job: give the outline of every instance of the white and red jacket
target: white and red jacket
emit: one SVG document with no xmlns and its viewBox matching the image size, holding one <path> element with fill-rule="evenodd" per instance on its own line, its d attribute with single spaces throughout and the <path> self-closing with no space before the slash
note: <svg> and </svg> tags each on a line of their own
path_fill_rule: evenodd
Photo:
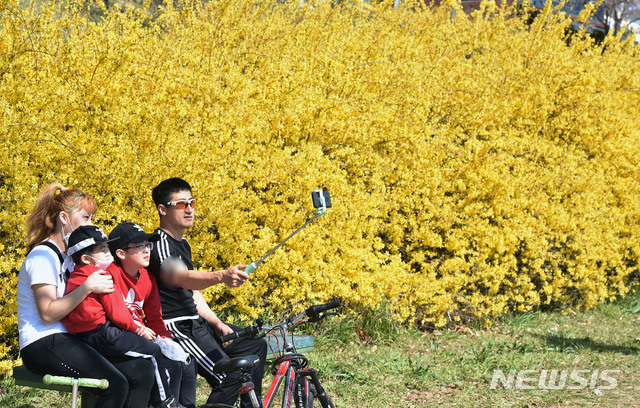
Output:
<svg viewBox="0 0 640 408">
<path fill-rule="evenodd" d="M 99 324 L 103 324 L 108 320 L 116 326 L 129 331 L 135 332 L 139 325 L 146 325 L 161 337 L 172 337 L 162 319 L 161 304 L 155 278 L 142 267 L 139 271 L 139 275 L 136 279 L 127 274 L 119 265 L 113 263 L 106 269 L 113 279 L 115 290 L 108 294 L 91 294 L 61 321 L 70 333 L 77 333 L 89 331 L 95 329 Z M 75 267 L 68 280 L 66 290 L 68 294 L 82 284 L 93 273 L 98 270 L 94 265 L 82 265 Z"/>
</svg>

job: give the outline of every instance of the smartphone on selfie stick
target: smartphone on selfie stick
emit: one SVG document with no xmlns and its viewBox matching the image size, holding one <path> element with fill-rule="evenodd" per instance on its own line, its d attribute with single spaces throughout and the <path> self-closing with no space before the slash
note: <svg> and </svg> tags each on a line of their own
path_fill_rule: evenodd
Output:
<svg viewBox="0 0 640 408">
<path fill-rule="evenodd" d="M 261 258 L 257 261 L 250 264 L 245 268 L 244 272 L 249 274 L 255 270 L 265 259 L 271 255 L 286 242 L 313 221 L 326 213 L 326 210 L 332 206 L 329 192 L 320 189 L 312 192 L 312 199 L 314 208 L 316 208 L 316 214 L 281 242 L 269 251 Z"/>
</svg>

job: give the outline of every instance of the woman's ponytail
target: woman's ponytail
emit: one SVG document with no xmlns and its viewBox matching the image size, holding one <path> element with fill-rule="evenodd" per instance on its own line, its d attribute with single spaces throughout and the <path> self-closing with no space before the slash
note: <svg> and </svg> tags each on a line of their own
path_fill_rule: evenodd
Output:
<svg viewBox="0 0 640 408">
<path fill-rule="evenodd" d="M 53 234 L 56 230 L 57 219 L 60 213 L 64 211 L 70 214 L 79 209 L 84 209 L 91 214 L 95 213 L 96 209 L 96 205 L 93 199 L 81 190 L 77 189 L 66 189 L 59 183 L 52 183 L 41 192 L 32 211 L 27 220 L 28 242 L 27 252 L 29 252 L 38 244 Z"/>
</svg>

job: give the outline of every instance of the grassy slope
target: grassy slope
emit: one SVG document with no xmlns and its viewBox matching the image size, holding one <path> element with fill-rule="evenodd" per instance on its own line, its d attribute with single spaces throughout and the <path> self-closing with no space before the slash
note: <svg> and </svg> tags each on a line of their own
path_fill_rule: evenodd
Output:
<svg viewBox="0 0 640 408">
<path fill-rule="evenodd" d="M 325 386 L 338 407 L 418 407 L 437 406 L 462 407 L 640 407 L 640 374 L 636 371 L 640 363 L 640 315 L 631 312 L 635 296 L 615 303 L 601 305 L 589 311 L 568 315 L 539 312 L 504 318 L 489 328 L 463 328 L 426 334 L 414 331 L 408 331 L 392 323 L 382 315 L 372 315 L 329 322 L 316 331 L 316 350 L 309 356 L 313 365 L 319 370 Z M 589 387 L 583 390 L 524 390 L 490 389 L 492 374 L 497 367 L 506 372 L 510 369 L 572 369 L 591 370 L 617 369 L 623 372 L 613 376 L 618 382 L 617 389 L 603 390 L 600 396 Z M 0 406 L 29 407 L 70 406 L 70 397 L 54 392 L 28 390 L 16 387 L 10 378 L 0 382 Z M 202 383 L 199 389 L 199 402 L 205 402 L 207 385 Z"/>
<path fill-rule="evenodd" d="M 640 374 L 636 373 L 640 362 L 640 316 L 630 312 L 632 298 L 615 303 L 598 306 L 590 311 L 567 315 L 555 313 L 532 313 L 504 319 L 489 329 L 477 330 L 465 328 L 424 335 L 412 332 L 397 332 L 383 340 L 380 334 L 367 345 L 355 340 L 343 347 L 335 343 L 323 347 L 324 357 L 319 364 L 329 381 L 326 387 L 337 397 L 333 400 L 343 407 L 411 407 L 434 406 L 465 407 L 539 407 L 543 406 L 572 407 L 640 407 Z M 619 383 L 615 390 L 603 390 L 599 397 L 590 387 L 584 390 L 523 390 L 490 389 L 493 370 L 499 368 L 506 372 L 510 369 L 571 369 L 591 370 L 620 369 L 622 373 L 614 376 Z"/>
</svg>

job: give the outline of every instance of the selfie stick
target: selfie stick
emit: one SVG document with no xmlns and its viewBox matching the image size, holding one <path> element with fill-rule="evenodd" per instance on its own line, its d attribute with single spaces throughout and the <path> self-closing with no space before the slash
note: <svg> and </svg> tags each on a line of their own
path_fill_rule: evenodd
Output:
<svg viewBox="0 0 640 408">
<path fill-rule="evenodd" d="M 304 223 L 303 225 L 296 230 L 281 242 L 270 250 L 261 258 L 257 261 L 252 263 L 245 268 L 244 272 L 249 274 L 255 270 L 264 260 L 275 252 L 279 248 L 283 245 L 291 238 L 313 221 L 326 213 L 327 204 L 322 190 L 315 190 L 314 192 L 319 192 L 318 197 L 320 199 L 321 205 L 317 210 L 315 215 Z"/>
</svg>

